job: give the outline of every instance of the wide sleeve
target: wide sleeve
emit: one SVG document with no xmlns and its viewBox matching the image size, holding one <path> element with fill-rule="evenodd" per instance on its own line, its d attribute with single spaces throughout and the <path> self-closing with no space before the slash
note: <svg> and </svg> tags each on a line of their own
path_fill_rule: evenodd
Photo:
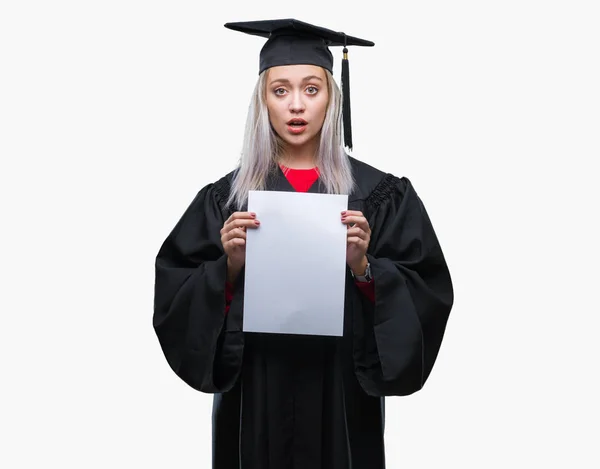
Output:
<svg viewBox="0 0 600 469">
<path fill-rule="evenodd" d="M 453 291 L 450 274 L 439 243 L 425 208 L 409 180 L 387 175 L 365 202 L 372 231 L 371 240 L 367 256 L 371 265 L 375 288 L 375 304 L 361 300 L 361 313 L 354 318 L 354 359 L 356 375 L 365 392 L 374 396 L 397 395 L 408 395 L 422 388 L 432 369 L 440 348 L 453 300 Z"/>
<path fill-rule="evenodd" d="M 226 259 L 220 240 L 220 230 L 225 222 L 217 192 L 212 184 L 199 192 L 160 248 L 155 263 L 155 274 L 153 326 L 167 361 L 175 373 L 184 381 L 197 390 L 210 393 L 227 391 L 233 387 L 239 373 L 242 357 L 243 344 L 240 333 L 233 341 L 230 334 L 225 341 L 227 321 L 225 313 L 226 301 L 225 287 L 227 270 Z"/>
</svg>

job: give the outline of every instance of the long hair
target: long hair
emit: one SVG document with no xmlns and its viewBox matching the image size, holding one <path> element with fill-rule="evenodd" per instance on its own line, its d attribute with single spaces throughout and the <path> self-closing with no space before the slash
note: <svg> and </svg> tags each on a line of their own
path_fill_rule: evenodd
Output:
<svg viewBox="0 0 600 469">
<path fill-rule="evenodd" d="M 266 76 L 269 70 L 265 70 L 260 75 L 252 95 L 247 118 L 242 151 L 238 167 L 234 176 L 227 206 L 232 205 L 238 209 L 245 204 L 250 190 L 265 190 L 269 173 L 276 168 L 277 160 L 282 151 L 283 141 L 271 127 L 266 102 Z M 330 72 L 326 71 L 329 96 L 325 118 L 320 134 L 320 139 L 316 156 L 316 161 L 321 180 L 327 193 L 336 194 L 350 194 L 355 185 L 349 159 L 342 144 L 342 95 Z"/>
</svg>

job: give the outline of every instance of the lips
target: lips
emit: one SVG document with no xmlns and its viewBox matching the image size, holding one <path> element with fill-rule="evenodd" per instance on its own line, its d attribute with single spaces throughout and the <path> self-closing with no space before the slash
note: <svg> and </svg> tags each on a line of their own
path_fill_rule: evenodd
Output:
<svg viewBox="0 0 600 469">
<path fill-rule="evenodd" d="M 298 125 L 298 126 L 302 125 L 306 125 L 307 123 L 304 119 L 296 118 L 294 118 L 287 122 L 288 125 Z"/>
<path fill-rule="evenodd" d="M 287 128 L 290 133 L 294 134 L 298 134 L 303 132 L 306 128 L 308 123 L 303 119 L 297 118 L 296 118 L 289 120 L 287 123 Z"/>
</svg>

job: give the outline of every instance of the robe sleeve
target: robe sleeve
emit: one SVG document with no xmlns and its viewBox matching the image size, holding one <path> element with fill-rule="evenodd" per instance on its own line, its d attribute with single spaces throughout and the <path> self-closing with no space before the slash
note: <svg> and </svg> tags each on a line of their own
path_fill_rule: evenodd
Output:
<svg viewBox="0 0 600 469">
<path fill-rule="evenodd" d="M 199 192 L 160 248 L 155 263 L 155 285 L 153 326 L 168 364 L 179 377 L 194 389 L 207 393 L 224 392 L 232 388 L 239 372 L 242 356 L 241 344 L 237 347 L 227 347 L 222 343 L 227 320 L 225 313 L 226 303 L 226 258 L 220 239 L 220 232 L 225 218 L 219 202 L 218 194 L 213 185 L 208 185 Z"/>
<path fill-rule="evenodd" d="M 365 202 L 372 231 L 371 240 L 367 256 L 371 266 L 375 289 L 375 303 L 362 301 L 361 313 L 354 318 L 354 361 L 357 378 L 366 393 L 373 396 L 408 395 L 422 388 L 431 371 L 440 348 L 448 318 L 453 302 L 453 291 L 450 274 L 439 243 L 425 208 L 409 180 L 387 175 Z"/>
</svg>

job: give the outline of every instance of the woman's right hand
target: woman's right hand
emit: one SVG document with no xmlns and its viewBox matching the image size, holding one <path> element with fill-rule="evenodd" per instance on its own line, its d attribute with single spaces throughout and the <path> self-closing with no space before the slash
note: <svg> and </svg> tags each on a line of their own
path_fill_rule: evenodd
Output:
<svg viewBox="0 0 600 469">
<path fill-rule="evenodd" d="M 220 232 L 223 248 L 227 257 L 227 280 L 232 283 L 240 272 L 245 263 L 246 243 L 246 235 L 247 229 L 257 229 L 260 223 L 256 218 L 256 214 L 251 212 L 234 212 L 225 223 Z"/>
</svg>

